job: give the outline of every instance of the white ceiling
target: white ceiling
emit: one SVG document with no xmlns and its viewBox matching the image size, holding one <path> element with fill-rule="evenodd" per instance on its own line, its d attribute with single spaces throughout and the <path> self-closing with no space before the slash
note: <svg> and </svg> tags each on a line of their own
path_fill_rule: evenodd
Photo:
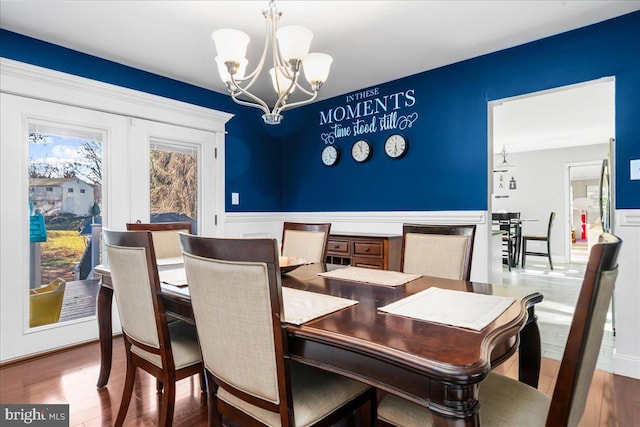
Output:
<svg viewBox="0 0 640 427">
<path fill-rule="evenodd" d="M 540 94 L 533 94 L 495 104 L 493 110 L 493 151 L 498 154 L 504 146 L 508 153 L 600 144 L 606 144 L 615 134 L 615 83 L 613 79 L 608 78 L 595 81 L 556 89 Z"/>
<path fill-rule="evenodd" d="M 577 28 L 631 12 L 640 9 L 640 0 L 508 1 L 504 0 L 414 1 L 281 1 L 276 2 L 283 13 L 280 25 L 297 24 L 307 26 L 315 33 L 310 50 L 328 53 L 334 57 L 331 74 L 321 91 L 318 100 L 346 93 Z M 216 29 L 229 27 L 243 30 L 251 36 L 248 55 L 250 71 L 260 55 L 264 38 L 264 20 L 260 11 L 269 3 L 265 0 L 240 1 L 118 1 L 0 0 L 0 27 L 137 68 L 223 93 L 225 89 L 218 76 L 214 61 L 215 49 L 210 34 Z M 265 80 L 255 91 L 273 100 L 270 83 Z M 539 128 L 520 123 L 530 135 Z M 548 128 L 548 133 L 563 134 L 564 130 Z M 556 127 L 567 121 L 555 120 Z M 515 121 L 510 132 L 517 133 Z M 550 135 L 541 135 L 549 141 Z"/>
</svg>

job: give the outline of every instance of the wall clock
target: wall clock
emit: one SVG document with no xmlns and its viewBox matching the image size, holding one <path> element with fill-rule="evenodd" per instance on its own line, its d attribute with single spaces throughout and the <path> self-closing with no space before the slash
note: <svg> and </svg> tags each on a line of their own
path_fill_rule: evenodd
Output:
<svg viewBox="0 0 640 427">
<path fill-rule="evenodd" d="M 336 146 L 332 145 L 328 145 L 323 148 L 321 155 L 321 160 L 325 166 L 334 166 L 338 162 L 340 155 L 340 151 Z"/>
<path fill-rule="evenodd" d="M 408 149 L 408 142 L 404 136 L 397 134 L 393 134 L 386 139 L 384 146 L 386 154 L 390 157 L 394 159 L 398 159 L 405 155 Z"/>
<path fill-rule="evenodd" d="M 365 140 L 358 140 L 353 144 L 351 152 L 353 158 L 356 162 L 363 163 L 370 159 L 372 152 L 372 148 L 369 142 Z"/>
</svg>

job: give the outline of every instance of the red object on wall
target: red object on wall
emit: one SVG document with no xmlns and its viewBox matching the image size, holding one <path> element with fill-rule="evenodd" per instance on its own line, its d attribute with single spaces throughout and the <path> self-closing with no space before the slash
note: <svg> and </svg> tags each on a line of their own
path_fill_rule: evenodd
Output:
<svg viewBox="0 0 640 427">
<path fill-rule="evenodd" d="M 587 212 L 583 211 L 581 213 L 581 231 L 582 229 L 581 238 L 582 240 L 586 240 L 586 213 Z"/>
</svg>

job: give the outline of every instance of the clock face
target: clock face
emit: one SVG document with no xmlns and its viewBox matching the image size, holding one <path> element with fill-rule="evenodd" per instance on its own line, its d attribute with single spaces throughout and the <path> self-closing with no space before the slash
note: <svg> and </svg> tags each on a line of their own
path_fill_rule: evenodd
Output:
<svg viewBox="0 0 640 427">
<path fill-rule="evenodd" d="M 363 140 L 358 140 L 353 144 L 351 152 L 353 159 L 357 162 L 361 163 L 366 161 L 370 158 L 372 153 L 371 146 L 367 141 Z"/>
<path fill-rule="evenodd" d="M 327 145 L 329 146 L 324 147 L 321 154 L 321 158 L 324 165 L 329 166 L 334 166 L 338 161 L 339 157 L 339 153 L 338 148 L 332 145 Z"/>
<path fill-rule="evenodd" d="M 408 145 L 406 139 L 402 136 L 398 134 L 395 134 L 390 136 L 386 139 L 384 147 L 387 155 L 392 158 L 396 159 L 401 157 L 406 154 L 408 149 Z"/>
</svg>

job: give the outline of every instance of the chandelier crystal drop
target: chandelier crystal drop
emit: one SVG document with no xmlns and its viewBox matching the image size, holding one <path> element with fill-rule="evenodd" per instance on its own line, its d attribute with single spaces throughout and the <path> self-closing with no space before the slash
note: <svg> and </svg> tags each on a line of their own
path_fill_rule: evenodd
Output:
<svg viewBox="0 0 640 427">
<path fill-rule="evenodd" d="M 319 90 L 328 77 L 333 58 L 325 53 L 309 53 L 310 44 L 314 34 L 307 28 L 294 25 L 279 27 L 279 20 L 282 14 L 276 6 L 275 1 L 271 0 L 262 13 L 266 21 L 266 37 L 260 61 L 252 72 L 247 73 L 248 62 L 246 54 L 250 38 L 246 33 L 235 29 L 220 29 L 211 33 L 218 53 L 215 59 L 220 76 L 225 84 L 230 95 L 236 103 L 261 109 L 264 113 L 262 117 L 266 124 L 279 124 L 283 118 L 281 114 L 285 109 L 309 103 L 316 99 Z M 271 51 L 272 66 L 269 71 L 271 81 L 278 98 L 272 107 L 249 90 L 260 76 L 269 51 Z M 289 103 L 290 96 L 297 89 L 306 99 Z M 309 85 L 308 89 L 302 86 L 299 77 L 302 70 Z"/>
</svg>

